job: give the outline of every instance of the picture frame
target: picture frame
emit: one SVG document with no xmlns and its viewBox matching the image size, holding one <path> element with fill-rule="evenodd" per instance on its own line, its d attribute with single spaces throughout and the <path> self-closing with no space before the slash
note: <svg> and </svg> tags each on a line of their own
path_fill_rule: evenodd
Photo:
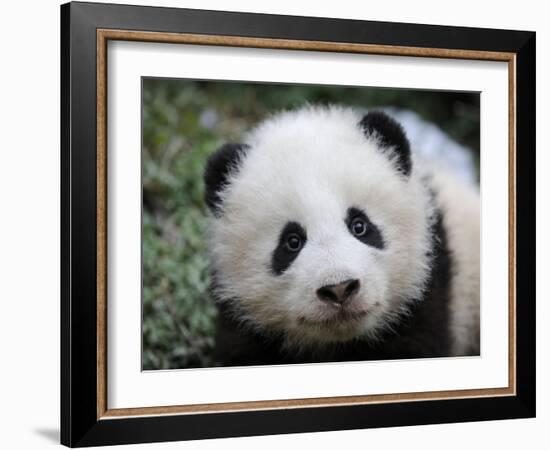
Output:
<svg viewBox="0 0 550 450">
<path fill-rule="evenodd" d="M 319 18 L 72 2 L 61 6 L 61 444 L 73 447 L 290 433 L 535 417 L 535 38 L 532 32 Z M 211 46 L 281 50 L 296 52 L 317 52 L 476 61 L 498 61 L 506 64 L 508 72 L 508 249 L 508 383 L 507 387 L 331 397 L 292 398 L 260 401 L 219 402 L 189 405 L 150 405 L 140 408 L 109 408 L 107 365 L 108 318 L 107 297 L 107 170 L 108 117 L 107 44 L 114 41 L 153 42 L 157 44 Z"/>
</svg>

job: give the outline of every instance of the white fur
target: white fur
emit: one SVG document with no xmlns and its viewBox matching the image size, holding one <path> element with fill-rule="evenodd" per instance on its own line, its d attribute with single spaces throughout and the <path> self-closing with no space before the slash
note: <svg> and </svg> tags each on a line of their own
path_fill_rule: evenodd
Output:
<svg viewBox="0 0 550 450">
<path fill-rule="evenodd" d="M 453 344 L 452 355 L 464 355 L 479 351 L 480 289 L 480 207 L 478 191 L 460 182 L 448 172 L 440 167 L 432 169 L 432 182 L 438 192 L 438 203 L 443 213 L 444 223 L 447 233 L 448 245 L 452 259 L 451 300 L 450 304 L 452 340 Z"/>
<path fill-rule="evenodd" d="M 426 172 L 421 161 L 413 160 L 413 170 L 409 179 L 399 173 L 388 156 L 380 151 L 375 138 L 367 139 L 358 124 L 362 115 L 351 109 L 336 107 L 324 108 L 308 107 L 296 111 L 281 113 L 264 122 L 243 140 L 251 147 L 232 175 L 222 195 L 223 215 L 213 220 L 211 232 L 211 250 L 218 281 L 217 294 L 223 300 L 236 302 L 239 320 L 264 332 L 277 331 L 288 337 L 288 344 L 299 348 L 349 340 L 359 336 L 375 338 L 382 329 L 389 327 L 407 311 L 411 301 L 420 298 L 429 274 L 431 242 L 430 228 L 434 215 L 429 193 L 421 178 Z M 362 287 L 353 302 L 353 310 L 358 313 L 369 311 L 365 316 L 345 323 L 326 323 L 334 314 L 333 307 L 320 302 L 316 295 L 317 288 L 351 278 L 359 279 Z M 284 273 L 278 276 L 270 272 L 271 258 L 282 229 L 288 221 L 296 221 L 306 228 L 307 243 L 296 259 Z M 365 245 L 350 234 L 344 222 L 347 209 L 353 206 L 363 209 L 371 220 L 380 229 L 386 245 L 382 250 Z M 476 304 L 472 301 L 471 307 L 463 308 L 454 302 L 454 325 L 465 332 L 457 332 L 457 340 L 464 341 L 470 330 Z M 458 275 L 453 285 L 453 295 L 458 297 L 474 275 Z M 480 258 L 473 242 L 464 252 L 459 271 L 472 259 Z M 439 176 L 437 185 L 445 192 L 442 201 L 461 195 L 459 190 L 445 190 L 445 179 Z M 450 236 L 452 246 L 459 246 L 472 236 L 461 236 L 458 231 Z M 448 218 L 452 227 L 459 227 L 460 211 Z"/>
</svg>

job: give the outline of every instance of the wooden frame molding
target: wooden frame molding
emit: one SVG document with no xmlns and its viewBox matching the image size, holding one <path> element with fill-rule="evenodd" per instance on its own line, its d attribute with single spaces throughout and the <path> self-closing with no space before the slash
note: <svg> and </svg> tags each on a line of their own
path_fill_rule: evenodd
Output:
<svg viewBox="0 0 550 450">
<path fill-rule="evenodd" d="M 103 29 L 97 29 L 97 36 L 97 339 L 97 418 L 102 420 L 133 416 L 187 414 L 329 406 L 382 403 L 506 396 L 516 395 L 516 176 L 516 53 L 502 52 L 363 44 L 245 37 Z M 107 289 L 107 140 L 107 44 L 109 40 L 152 42 L 261 48 L 373 54 L 420 57 L 484 60 L 508 62 L 509 84 L 509 230 L 508 238 L 509 260 L 509 386 L 502 388 L 444 391 L 338 397 L 314 398 L 207 404 L 115 409 L 108 409 L 107 400 Z"/>
</svg>

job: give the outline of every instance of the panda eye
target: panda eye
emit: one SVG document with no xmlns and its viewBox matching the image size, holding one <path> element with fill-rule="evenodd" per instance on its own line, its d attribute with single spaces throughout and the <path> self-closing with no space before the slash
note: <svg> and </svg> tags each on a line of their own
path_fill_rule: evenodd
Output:
<svg viewBox="0 0 550 450">
<path fill-rule="evenodd" d="M 288 250 L 292 252 L 296 252 L 300 250 L 302 247 L 303 243 L 302 239 L 298 234 L 294 233 L 291 233 L 286 239 L 285 245 L 287 249 Z"/>
<path fill-rule="evenodd" d="M 357 237 L 361 237 L 365 235 L 368 229 L 367 222 L 360 217 L 355 217 L 352 221 L 349 226 L 350 230 L 353 235 Z"/>
<path fill-rule="evenodd" d="M 377 225 L 370 221 L 364 211 L 356 207 L 350 207 L 347 212 L 345 223 L 351 235 L 353 236 L 361 242 L 367 245 L 381 250 L 385 248 L 385 242 L 381 232 Z"/>
<path fill-rule="evenodd" d="M 274 250 L 271 257 L 271 272 L 276 276 L 280 276 L 291 266 L 293 262 L 298 256 L 307 243 L 307 237 L 306 230 L 297 222 L 287 222 L 281 231 L 278 238 L 277 245 Z"/>
</svg>

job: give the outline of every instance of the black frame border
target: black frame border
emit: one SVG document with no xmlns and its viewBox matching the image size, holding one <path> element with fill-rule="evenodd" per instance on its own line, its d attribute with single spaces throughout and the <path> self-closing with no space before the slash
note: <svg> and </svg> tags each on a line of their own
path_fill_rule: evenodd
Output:
<svg viewBox="0 0 550 450">
<path fill-rule="evenodd" d="M 535 389 L 535 190 L 535 57 L 536 35 L 532 32 L 274 15 L 72 2 L 61 7 L 61 443 L 71 447 L 306 432 L 534 417 L 536 408 Z M 321 407 L 104 419 L 97 419 L 97 316 L 96 137 L 96 29 L 113 29 L 283 39 L 504 52 L 516 54 L 516 324 L 516 396 L 510 396 Z"/>
</svg>

